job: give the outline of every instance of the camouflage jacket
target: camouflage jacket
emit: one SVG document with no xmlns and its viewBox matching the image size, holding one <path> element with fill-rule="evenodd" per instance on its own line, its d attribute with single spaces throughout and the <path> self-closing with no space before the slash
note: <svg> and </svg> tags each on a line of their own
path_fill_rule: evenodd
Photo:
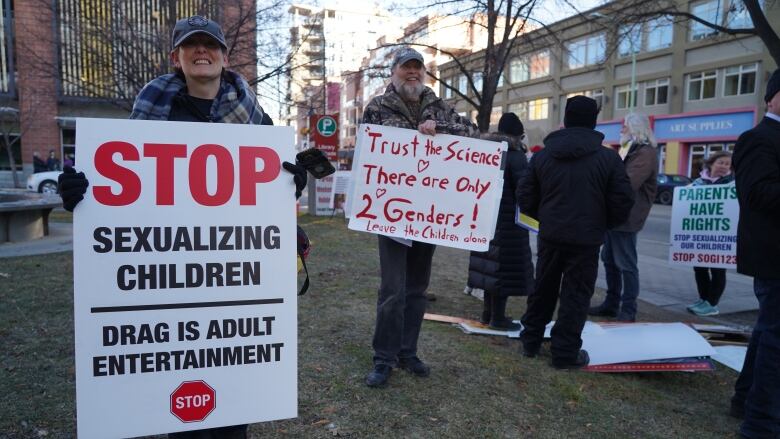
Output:
<svg viewBox="0 0 780 439">
<path fill-rule="evenodd" d="M 408 108 L 391 83 L 386 89 L 385 93 L 374 98 L 367 105 L 363 114 L 362 123 L 372 124 L 417 130 L 419 124 L 426 120 L 434 120 L 436 124 L 436 132 L 441 133 L 469 137 L 475 137 L 479 135 L 477 127 L 467 119 L 459 115 L 441 99 L 436 96 L 430 88 L 425 87 L 421 95 L 420 121 L 414 121 Z"/>
</svg>

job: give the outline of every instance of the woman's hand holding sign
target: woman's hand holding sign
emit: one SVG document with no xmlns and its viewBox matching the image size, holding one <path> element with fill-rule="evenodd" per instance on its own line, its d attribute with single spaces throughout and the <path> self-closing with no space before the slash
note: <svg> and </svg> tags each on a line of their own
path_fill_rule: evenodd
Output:
<svg viewBox="0 0 780 439">
<path fill-rule="evenodd" d="M 420 133 L 433 136 L 436 134 L 436 121 L 432 120 L 426 120 L 426 121 L 420 124 L 419 123 L 418 129 Z"/>
</svg>

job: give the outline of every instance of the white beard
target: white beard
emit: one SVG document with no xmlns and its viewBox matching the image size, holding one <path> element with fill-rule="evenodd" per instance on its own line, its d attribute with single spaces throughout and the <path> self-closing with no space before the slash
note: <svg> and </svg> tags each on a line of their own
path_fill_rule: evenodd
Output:
<svg viewBox="0 0 780 439">
<path fill-rule="evenodd" d="M 397 80 L 396 78 L 391 78 L 391 82 L 392 82 L 397 93 L 401 96 L 403 100 L 408 101 L 412 101 L 419 100 L 420 96 L 423 91 L 425 87 L 422 83 L 418 81 L 414 84 L 409 84 L 405 81 L 401 80 Z"/>
</svg>

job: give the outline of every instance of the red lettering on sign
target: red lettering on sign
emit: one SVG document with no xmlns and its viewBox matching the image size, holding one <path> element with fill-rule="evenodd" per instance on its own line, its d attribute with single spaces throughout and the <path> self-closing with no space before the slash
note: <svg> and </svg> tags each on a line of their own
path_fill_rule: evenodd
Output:
<svg viewBox="0 0 780 439">
<path fill-rule="evenodd" d="M 280 172 L 281 165 L 281 161 L 277 153 L 273 149 L 266 147 L 258 147 L 242 146 L 239 148 L 240 194 L 240 205 L 254 205 L 256 202 L 256 184 L 270 182 L 277 178 Z M 263 163 L 263 169 L 257 172 L 256 163 L 259 158 Z"/>
<path fill-rule="evenodd" d="M 219 206 L 224 204 L 231 198 L 234 184 L 234 174 L 232 157 L 229 151 L 221 145 L 211 144 L 206 144 L 198 147 L 194 150 L 190 159 L 189 168 L 189 179 L 191 192 L 194 200 L 198 203 L 205 206 Z M 212 195 L 207 192 L 206 170 L 207 162 L 209 156 L 213 156 L 216 160 L 217 168 L 217 185 L 215 193 Z"/>
<path fill-rule="evenodd" d="M 110 186 L 94 186 L 93 191 L 94 198 L 100 203 L 109 206 L 123 206 L 131 204 L 139 198 L 141 190 L 141 182 L 139 177 L 131 170 L 116 164 L 113 160 L 114 154 L 120 154 L 125 161 L 136 161 L 140 159 L 137 149 L 130 143 L 119 141 L 110 141 L 99 146 L 95 153 L 95 165 L 96 171 L 105 177 L 117 182 L 121 187 L 119 194 L 113 194 Z"/>
<path fill-rule="evenodd" d="M 185 158 L 187 154 L 186 144 L 169 144 L 147 143 L 144 146 L 144 157 L 151 157 L 156 158 L 156 173 L 157 177 L 156 196 L 156 205 L 174 205 L 174 162 L 175 158 Z"/>
</svg>

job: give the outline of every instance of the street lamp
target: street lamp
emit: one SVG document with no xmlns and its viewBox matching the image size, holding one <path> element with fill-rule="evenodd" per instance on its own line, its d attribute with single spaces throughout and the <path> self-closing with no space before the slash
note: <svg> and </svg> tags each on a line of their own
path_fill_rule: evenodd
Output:
<svg viewBox="0 0 780 439">
<path fill-rule="evenodd" d="M 631 80 L 629 92 L 629 110 L 633 110 L 636 105 L 635 99 L 636 79 L 636 52 L 635 43 L 630 31 L 628 37 L 631 56 Z M 619 28 L 619 23 L 604 14 L 597 12 L 592 12 L 589 17 L 599 19 L 603 19 L 609 21 L 615 26 Z M 640 28 L 640 40 L 641 38 L 641 26 Z"/>
</svg>

